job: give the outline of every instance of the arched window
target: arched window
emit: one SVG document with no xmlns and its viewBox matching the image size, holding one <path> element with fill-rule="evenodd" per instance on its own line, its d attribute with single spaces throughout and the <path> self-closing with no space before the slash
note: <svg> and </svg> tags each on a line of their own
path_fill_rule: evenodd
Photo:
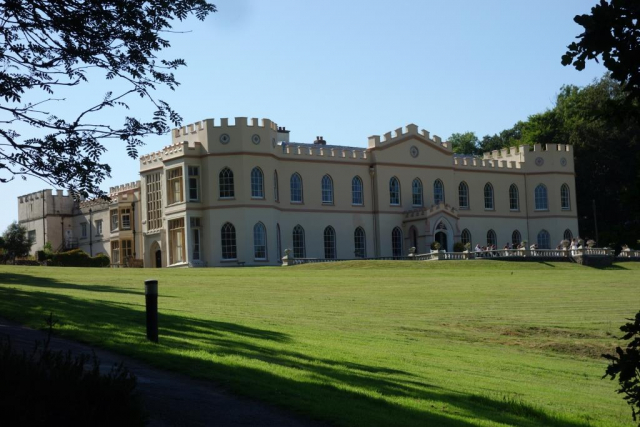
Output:
<svg viewBox="0 0 640 427">
<path fill-rule="evenodd" d="M 401 229 L 399 227 L 395 227 L 392 231 L 392 256 L 397 257 L 402 256 L 403 252 L 403 238 Z"/>
<path fill-rule="evenodd" d="M 440 202 L 444 203 L 445 201 L 444 185 L 440 179 L 437 179 L 434 183 L 433 185 L 434 189 L 434 204 L 439 204 Z"/>
<path fill-rule="evenodd" d="M 550 247 L 550 236 L 549 232 L 543 229 L 538 234 L 537 239 L 537 243 L 538 249 L 549 249 Z"/>
<path fill-rule="evenodd" d="M 509 206 L 511 211 L 518 211 L 519 209 L 519 195 L 518 188 L 515 184 L 511 184 L 509 188 Z"/>
<path fill-rule="evenodd" d="M 219 198 L 235 198 L 234 187 L 234 181 L 233 172 L 228 168 L 226 167 L 220 171 L 219 176 Z"/>
<path fill-rule="evenodd" d="M 354 232 L 354 245 L 355 249 L 354 254 L 356 258 L 366 258 L 366 237 L 364 229 L 361 227 L 357 227 Z"/>
<path fill-rule="evenodd" d="M 570 229 L 566 229 L 564 232 L 563 237 L 565 240 L 572 241 L 573 237 L 573 235 Z"/>
<path fill-rule="evenodd" d="M 277 246 L 278 262 L 281 262 L 282 256 L 282 249 L 281 236 L 281 232 L 279 224 L 278 223 L 276 228 L 277 234 L 276 236 L 277 240 Z"/>
<path fill-rule="evenodd" d="M 352 180 L 352 205 L 363 205 L 363 182 L 359 176 L 355 176 Z"/>
<path fill-rule="evenodd" d="M 294 258 L 306 258 L 305 234 L 304 230 L 300 225 L 296 225 L 293 230 L 293 252 Z"/>
<path fill-rule="evenodd" d="M 237 259 L 236 240 L 236 233 L 235 228 L 232 223 L 227 222 L 222 226 L 221 231 L 222 257 L 222 259 Z"/>
<path fill-rule="evenodd" d="M 518 230 L 514 230 L 512 234 L 512 242 L 511 242 L 514 247 L 517 247 L 522 241 L 521 235 L 519 231 Z"/>
<path fill-rule="evenodd" d="M 273 185 L 274 199 L 275 201 L 279 201 L 279 188 L 278 175 L 277 170 L 274 170 L 274 175 L 273 177 L 274 181 Z"/>
<path fill-rule="evenodd" d="M 400 184 L 397 178 L 396 177 L 392 177 L 389 183 L 390 205 L 394 205 L 396 206 L 400 205 Z"/>
<path fill-rule="evenodd" d="M 254 225 L 253 233 L 254 237 L 254 258 L 258 260 L 266 260 L 267 256 L 266 230 L 264 223 L 259 222 Z"/>
<path fill-rule="evenodd" d="M 418 234 L 417 230 L 415 226 L 411 226 L 409 231 L 411 243 L 411 247 L 415 248 L 416 252 L 418 251 Z"/>
<path fill-rule="evenodd" d="M 412 183 L 412 205 L 415 206 L 423 206 L 423 186 L 421 181 L 417 178 L 415 178 Z"/>
<path fill-rule="evenodd" d="M 535 210 L 548 210 L 548 203 L 547 190 L 546 185 L 540 184 L 535 188 L 534 192 Z"/>
<path fill-rule="evenodd" d="M 322 203 L 327 204 L 333 204 L 333 181 L 329 175 L 324 175 L 321 182 Z"/>
<path fill-rule="evenodd" d="M 469 189 L 467 183 L 463 181 L 464 182 L 460 182 L 459 187 L 459 208 L 462 209 L 468 209 L 469 207 Z"/>
<path fill-rule="evenodd" d="M 561 209 L 564 210 L 570 210 L 570 192 L 569 187 L 566 183 L 561 186 Z"/>
<path fill-rule="evenodd" d="M 324 231 L 324 253 L 325 259 L 337 259 L 336 250 L 336 236 L 335 231 L 332 226 L 327 226 Z"/>
<path fill-rule="evenodd" d="M 484 187 L 484 204 L 485 210 L 493 210 L 494 208 L 494 194 L 493 187 L 490 183 L 486 183 Z"/>
<path fill-rule="evenodd" d="M 464 229 L 461 234 L 461 242 L 466 245 L 467 243 L 471 243 L 472 241 L 472 237 L 470 232 L 468 229 Z"/>
<path fill-rule="evenodd" d="M 256 167 L 251 170 L 251 198 L 259 198 L 264 199 L 264 178 L 263 173 L 261 169 Z"/>
<path fill-rule="evenodd" d="M 303 199 L 303 185 L 301 176 L 297 173 L 294 173 L 290 179 L 290 186 L 291 194 L 290 201 L 293 203 L 302 203 Z"/>
<path fill-rule="evenodd" d="M 497 238 L 496 234 L 494 230 L 490 229 L 487 233 L 487 245 L 497 245 Z"/>
</svg>

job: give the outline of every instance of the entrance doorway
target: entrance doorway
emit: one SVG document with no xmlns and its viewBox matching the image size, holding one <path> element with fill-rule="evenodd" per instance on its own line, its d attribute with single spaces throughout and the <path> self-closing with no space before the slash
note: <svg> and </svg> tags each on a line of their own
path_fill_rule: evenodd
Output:
<svg viewBox="0 0 640 427">
<path fill-rule="evenodd" d="M 155 267 L 157 268 L 161 268 L 162 266 L 162 254 L 160 249 L 158 249 L 155 253 Z"/>
<path fill-rule="evenodd" d="M 440 250 L 443 250 L 448 251 L 448 247 L 447 234 L 442 231 L 438 231 L 435 236 L 435 240 L 439 243 L 440 243 Z"/>
</svg>

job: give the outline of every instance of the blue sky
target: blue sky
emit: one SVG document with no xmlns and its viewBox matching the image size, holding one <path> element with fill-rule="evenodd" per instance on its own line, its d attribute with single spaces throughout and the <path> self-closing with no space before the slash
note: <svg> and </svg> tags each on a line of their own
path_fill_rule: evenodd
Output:
<svg viewBox="0 0 640 427">
<path fill-rule="evenodd" d="M 176 72 L 181 85 L 175 92 L 160 90 L 156 96 L 167 101 L 183 116 L 185 124 L 206 118 L 243 116 L 269 118 L 291 130 L 292 141 L 309 143 L 321 134 L 331 144 L 366 146 L 368 135 L 381 134 L 412 122 L 445 139 L 455 132 L 474 131 L 480 136 L 496 133 L 535 113 L 550 108 L 562 84 L 586 85 L 604 73 L 604 68 L 592 61 L 582 73 L 560 64 L 560 58 L 581 28 L 572 21 L 576 14 L 588 13 L 596 0 L 480 1 L 385 1 L 213 0 L 219 11 L 202 23 L 193 18 L 175 27 L 188 32 L 169 36 L 173 46 L 165 56 L 185 58 L 188 66 Z M 113 142 L 103 160 L 112 166 L 112 178 L 103 183 L 103 188 L 138 179 L 138 161 L 127 157 L 123 145 Z M 6 208 L 0 212 L 0 231 L 17 218 L 17 196 L 49 187 L 34 178 L 0 185 Z M 60 112 L 77 110 L 102 97 L 112 83 L 97 78 L 84 88 L 64 94 L 68 101 L 52 108 Z M 140 153 L 158 150 L 171 141 L 169 135 L 148 138 Z M 150 106 L 131 100 L 132 111 L 143 117 L 150 117 Z M 115 109 L 102 115 L 103 120 L 121 122 L 126 112 Z M 33 130 L 23 129 L 23 136 L 36 135 Z"/>
</svg>

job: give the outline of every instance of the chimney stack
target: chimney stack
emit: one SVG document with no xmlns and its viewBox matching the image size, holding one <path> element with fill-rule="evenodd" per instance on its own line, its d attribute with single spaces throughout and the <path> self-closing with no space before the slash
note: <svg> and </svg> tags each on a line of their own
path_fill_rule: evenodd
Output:
<svg viewBox="0 0 640 427">
<path fill-rule="evenodd" d="M 317 136 L 315 141 L 314 142 L 315 145 L 326 145 L 326 141 L 324 140 L 322 136 Z"/>
</svg>

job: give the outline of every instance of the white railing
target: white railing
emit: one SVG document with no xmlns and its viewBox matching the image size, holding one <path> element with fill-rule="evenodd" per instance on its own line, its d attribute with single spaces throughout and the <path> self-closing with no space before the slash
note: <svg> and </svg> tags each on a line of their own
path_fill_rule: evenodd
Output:
<svg viewBox="0 0 640 427">
<path fill-rule="evenodd" d="M 622 250 L 618 256 L 620 258 L 640 259 L 640 250 Z"/>
</svg>

